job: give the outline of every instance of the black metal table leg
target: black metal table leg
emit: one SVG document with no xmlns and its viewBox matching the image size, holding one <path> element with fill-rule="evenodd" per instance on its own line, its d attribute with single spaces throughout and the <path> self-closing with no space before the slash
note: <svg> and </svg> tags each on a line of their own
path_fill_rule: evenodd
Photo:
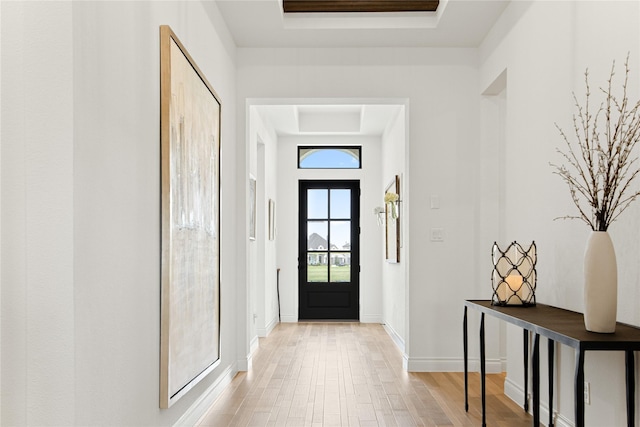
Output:
<svg viewBox="0 0 640 427">
<path fill-rule="evenodd" d="M 533 408 L 533 427 L 539 427 L 540 423 L 540 367 L 539 346 L 540 336 L 536 333 L 534 337 L 532 360 L 532 372 L 533 376 L 532 380 Z"/>
<path fill-rule="evenodd" d="M 468 333 L 467 312 L 467 308 L 465 305 L 464 309 L 463 324 L 463 343 L 464 365 L 464 384 L 465 406 L 465 411 L 468 412 L 469 405 L 468 404 Z"/>
<path fill-rule="evenodd" d="M 482 427 L 486 427 L 486 397 L 485 358 L 485 342 L 484 313 L 481 313 L 480 328 L 480 359 L 481 381 L 481 389 L 482 411 Z"/>
<path fill-rule="evenodd" d="M 549 400 L 549 420 L 548 427 L 554 427 L 553 418 L 553 409 L 554 387 L 554 383 L 555 351 L 555 341 L 549 338 L 548 341 L 548 366 Z"/>
<path fill-rule="evenodd" d="M 627 411 L 627 425 L 630 427 L 635 427 L 635 360 L 633 351 L 627 350 L 625 359 L 626 371 L 626 389 Z"/>
<path fill-rule="evenodd" d="M 528 384 L 529 374 L 528 369 L 529 365 L 528 361 L 529 339 L 529 332 L 527 329 L 523 329 L 523 351 L 524 359 L 523 357 L 524 363 L 524 409 L 527 413 L 529 408 L 528 393 Z"/>
<path fill-rule="evenodd" d="M 581 348 L 576 349 L 575 364 L 575 394 L 574 398 L 575 404 L 575 419 L 576 427 L 584 427 L 584 350 Z"/>
</svg>

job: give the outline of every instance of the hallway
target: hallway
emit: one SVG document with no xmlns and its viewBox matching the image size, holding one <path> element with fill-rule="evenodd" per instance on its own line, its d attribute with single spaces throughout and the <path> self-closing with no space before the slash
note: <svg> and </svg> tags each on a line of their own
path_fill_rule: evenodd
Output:
<svg viewBox="0 0 640 427">
<path fill-rule="evenodd" d="M 402 355 L 380 324 L 350 323 L 280 323 L 268 337 L 260 339 L 260 347 L 253 359 L 253 369 L 246 373 L 239 373 L 200 422 L 199 426 L 396 426 L 478 426 L 481 422 L 478 373 L 470 374 L 470 413 L 464 413 L 463 378 L 462 373 L 408 373 L 402 370 Z M 487 424 L 500 427 L 531 426 L 531 417 L 502 393 L 504 377 L 500 375 L 488 375 L 487 388 Z"/>
</svg>

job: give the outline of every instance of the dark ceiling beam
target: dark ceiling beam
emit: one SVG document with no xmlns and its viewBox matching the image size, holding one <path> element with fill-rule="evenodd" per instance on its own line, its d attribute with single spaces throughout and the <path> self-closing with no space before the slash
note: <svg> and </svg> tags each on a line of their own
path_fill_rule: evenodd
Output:
<svg viewBox="0 0 640 427">
<path fill-rule="evenodd" d="M 312 13 L 357 12 L 363 13 L 376 12 L 435 12 L 438 6 L 440 0 L 283 0 L 284 13 Z"/>
</svg>

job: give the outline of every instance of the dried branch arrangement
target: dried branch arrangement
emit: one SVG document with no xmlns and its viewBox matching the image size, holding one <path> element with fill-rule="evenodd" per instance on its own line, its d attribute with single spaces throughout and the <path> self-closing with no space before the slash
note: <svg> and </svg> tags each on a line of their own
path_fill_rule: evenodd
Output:
<svg viewBox="0 0 640 427">
<path fill-rule="evenodd" d="M 590 113 L 590 99 L 591 95 L 587 70 L 585 74 L 586 95 L 584 107 L 580 105 L 574 93 L 573 97 L 577 111 L 573 116 L 574 133 L 573 140 L 555 123 L 565 143 L 566 150 L 556 150 L 564 159 L 566 163 L 561 165 L 551 164 L 555 174 L 559 175 L 568 185 L 572 199 L 580 214 L 561 217 L 556 219 L 578 219 L 586 223 L 595 231 L 605 231 L 640 194 L 640 190 L 632 190 L 632 183 L 640 172 L 637 155 L 634 150 L 640 138 L 640 100 L 634 104 L 630 104 L 627 95 L 627 88 L 629 73 L 629 58 L 627 55 L 621 100 L 612 93 L 613 80 L 615 73 L 615 60 L 612 67 L 606 88 L 599 88 L 604 97 L 595 114 Z"/>
</svg>

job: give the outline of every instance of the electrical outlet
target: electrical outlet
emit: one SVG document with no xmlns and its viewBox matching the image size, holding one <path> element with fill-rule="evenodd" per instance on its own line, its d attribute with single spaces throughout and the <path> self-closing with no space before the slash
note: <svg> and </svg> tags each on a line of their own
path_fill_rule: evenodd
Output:
<svg viewBox="0 0 640 427">
<path fill-rule="evenodd" d="M 584 400 L 585 404 L 590 405 L 590 383 L 586 381 L 584 383 Z"/>
<path fill-rule="evenodd" d="M 436 242 L 443 242 L 444 240 L 444 232 L 443 228 L 432 228 L 431 231 L 431 241 Z"/>
</svg>

